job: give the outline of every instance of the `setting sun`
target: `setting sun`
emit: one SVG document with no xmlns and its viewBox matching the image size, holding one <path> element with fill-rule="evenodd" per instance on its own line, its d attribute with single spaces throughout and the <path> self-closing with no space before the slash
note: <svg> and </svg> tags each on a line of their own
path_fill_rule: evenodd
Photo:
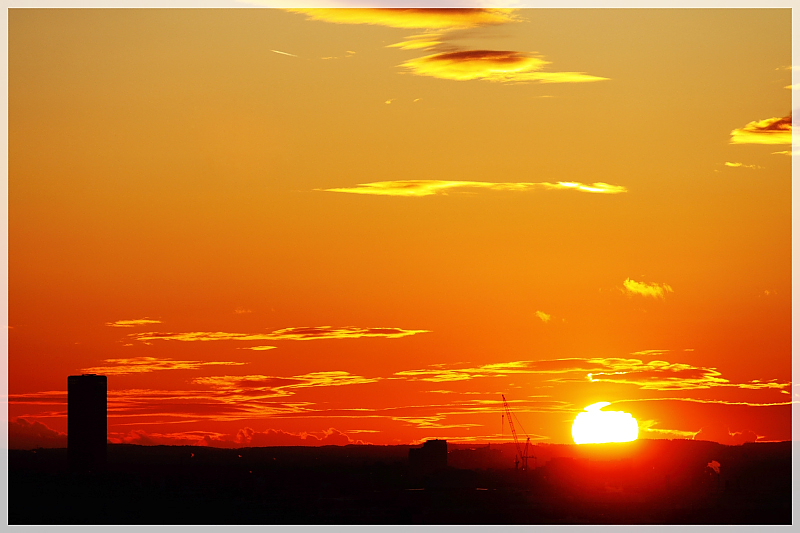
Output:
<svg viewBox="0 0 800 533">
<path fill-rule="evenodd" d="M 628 442 L 637 440 L 639 431 L 637 420 L 631 414 L 621 411 L 601 411 L 602 408 L 612 404 L 609 402 L 598 402 L 585 408 L 585 412 L 578 414 L 573 424 L 572 430 L 573 438 L 576 444 L 622 442 Z"/>
</svg>

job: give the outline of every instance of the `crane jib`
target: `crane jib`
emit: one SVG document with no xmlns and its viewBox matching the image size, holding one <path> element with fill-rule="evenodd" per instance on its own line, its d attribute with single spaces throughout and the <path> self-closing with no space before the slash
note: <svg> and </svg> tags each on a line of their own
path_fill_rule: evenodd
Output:
<svg viewBox="0 0 800 533">
<path fill-rule="evenodd" d="M 517 453 L 517 457 L 515 459 L 515 467 L 519 468 L 520 459 L 522 463 L 522 470 L 528 470 L 528 459 L 532 457 L 535 459 L 535 457 L 528 454 L 530 443 L 530 437 L 526 435 L 526 440 L 524 450 L 520 445 L 513 419 L 512 413 L 508 403 L 503 394 L 501 394 L 506 417 L 508 420 L 509 426 L 511 430 Z"/>
</svg>

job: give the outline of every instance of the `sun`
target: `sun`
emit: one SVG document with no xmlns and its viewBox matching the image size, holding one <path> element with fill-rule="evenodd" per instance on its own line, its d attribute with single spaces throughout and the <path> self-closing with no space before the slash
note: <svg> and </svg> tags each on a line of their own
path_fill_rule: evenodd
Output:
<svg viewBox="0 0 800 533">
<path fill-rule="evenodd" d="M 638 422 L 631 414 L 620 411 L 601 411 L 602 408 L 612 404 L 608 402 L 598 402 L 585 408 L 585 412 L 578 414 L 572 426 L 572 434 L 575 444 L 622 442 L 629 442 L 637 440 L 639 431 Z"/>
</svg>

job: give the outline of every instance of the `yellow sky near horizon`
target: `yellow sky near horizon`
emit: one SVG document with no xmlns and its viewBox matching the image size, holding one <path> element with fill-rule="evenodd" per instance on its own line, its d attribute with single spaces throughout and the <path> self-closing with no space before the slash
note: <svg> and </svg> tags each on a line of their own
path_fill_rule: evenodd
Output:
<svg viewBox="0 0 800 533">
<path fill-rule="evenodd" d="M 65 376 L 95 368 L 109 375 L 112 402 L 111 435 L 117 441 L 187 443 L 204 438 L 228 446 L 241 429 L 323 435 L 332 428 L 353 440 L 386 444 L 433 439 L 502 441 L 500 393 L 506 394 L 532 438 L 568 443 L 573 417 L 592 402 L 608 401 L 644 422 L 649 438 L 724 435 L 719 428 L 779 441 L 791 438 L 791 156 L 791 71 L 791 10 L 559 9 L 346 12 L 347 24 L 321 9 L 310 13 L 270 9 L 213 10 L 17 9 L 9 11 L 9 414 L 65 432 Z"/>
</svg>

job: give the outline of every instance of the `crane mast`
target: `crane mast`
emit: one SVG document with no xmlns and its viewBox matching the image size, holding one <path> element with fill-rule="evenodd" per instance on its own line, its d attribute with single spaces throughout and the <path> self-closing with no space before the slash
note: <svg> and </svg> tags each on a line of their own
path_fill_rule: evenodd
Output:
<svg viewBox="0 0 800 533">
<path fill-rule="evenodd" d="M 530 437 L 527 437 L 524 449 L 520 445 L 513 419 L 511 411 L 505 396 L 501 394 L 503 401 L 505 415 L 508 420 L 508 423 L 511 430 L 517 453 L 515 460 L 515 468 L 519 469 L 520 460 L 522 463 L 522 470 L 528 470 L 528 459 L 529 457 L 528 452 L 530 444 Z"/>
</svg>

